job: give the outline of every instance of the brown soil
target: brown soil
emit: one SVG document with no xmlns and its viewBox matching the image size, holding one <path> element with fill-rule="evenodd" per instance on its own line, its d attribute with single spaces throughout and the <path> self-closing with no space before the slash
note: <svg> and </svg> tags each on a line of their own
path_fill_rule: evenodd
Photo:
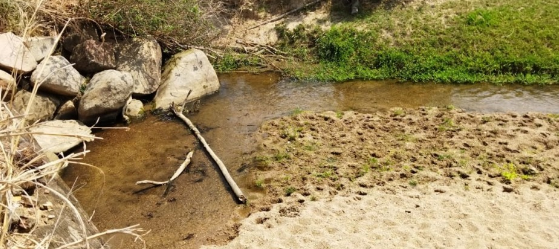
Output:
<svg viewBox="0 0 559 249">
<path fill-rule="evenodd" d="M 265 196 L 252 202 L 255 211 L 270 210 L 272 204 L 280 202 L 294 204 L 291 211 L 286 209 L 286 214 L 296 209 L 298 204 L 306 201 L 332 197 L 339 194 L 365 195 L 369 189 L 387 185 L 405 189 L 434 183 L 445 185 L 462 184 L 464 189 L 500 189 L 504 192 L 515 192 L 521 184 L 535 189 L 549 185 L 555 188 L 559 187 L 559 133 L 559 116 L 550 114 L 476 114 L 450 108 L 420 108 L 416 109 L 398 109 L 370 114 L 351 112 L 302 113 L 266 122 L 261 127 L 257 135 L 261 141 L 260 149 L 255 158 L 254 182 L 256 186 L 266 192 Z"/>
</svg>

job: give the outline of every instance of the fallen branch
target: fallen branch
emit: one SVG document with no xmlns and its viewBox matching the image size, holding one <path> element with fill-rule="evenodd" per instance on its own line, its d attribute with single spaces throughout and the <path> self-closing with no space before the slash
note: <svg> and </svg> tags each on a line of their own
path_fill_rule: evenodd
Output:
<svg viewBox="0 0 559 249">
<path fill-rule="evenodd" d="M 282 72 L 283 72 L 283 70 L 275 65 L 271 62 L 266 59 L 265 56 L 264 56 L 260 54 L 254 54 L 261 59 L 269 65 L 276 69 L 277 71 Z"/>
<path fill-rule="evenodd" d="M 138 181 L 137 180 L 136 185 L 144 184 L 163 185 L 168 184 L 177 178 L 184 170 L 189 163 L 190 163 L 192 155 L 193 155 L 193 151 L 192 151 L 188 153 L 185 160 L 179 167 L 172 177 L 169 180 L 165 181 L 158 181 L 146 180 Z"/>
<path fill-rule="evenodd" d="M 196 127 L 187 117 L 182 114 L 182 107 L 180 111 L 176 107 L 173 102 L 172 109 L 175 114 L 178 117 L 183 120 L 196 136 L 200 142 L 201 142 L 208 153 L 217 164 L 226 180 L 241 203 L 245 203 L 246 199 L 244 195 L 240 189 L 230 175 L 226 167 L 213 151 L 202 136 L 198 129 Z"/>
<path fill-rule="evenodd" d="M 312 2 L 305 5 L 301 7 L 294 9 L 276 17 L 261 23 L 251 27 L 246 30 L 250 30 L 261 26 L 278 20 L 282 19 L 287 16 L 298 11 L 302 9 L 304 9 L 310 6 L 318 3 L 324 0 L 318 0 L 313 2 Z"/>
</svg>

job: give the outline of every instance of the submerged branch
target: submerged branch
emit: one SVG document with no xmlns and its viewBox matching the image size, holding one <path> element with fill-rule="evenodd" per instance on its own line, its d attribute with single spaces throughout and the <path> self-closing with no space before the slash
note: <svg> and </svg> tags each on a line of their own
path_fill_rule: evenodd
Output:
<svg viewBox="0 0 559 249">
<path fill-rule="evenodd" d="M 177 178 L 184 170 L 189 163 L 190 163 L 192 155 L 193 155 L 193 151 L 192 151 L 188 153 L 185 160 L 179 167 L 170 179 L 166 181 L 158 181 L 146 180 L 138 181 L 137 180 L 136 185 L 144 184 L 163 185 L 168 184 Z"/>
<path fill-rule="evenodd" d="M 217 164 L 226 180 L 241 203 L 246 203 L 246 198 L 239 187 L 238 187 L 236 183 L 230 175 L 225 165 L 213 151 L 202 136 L 198 129 L 196 127 L 187 117 L 182 114 L 182 109 L 178 110 L 178 109 L 173 102 L 172 108 L 173 112 L 181 119 L 182 119 L 193 132 L 201 143 L 202 143 L 204 147 L 208 153 Z"/>
</svg>

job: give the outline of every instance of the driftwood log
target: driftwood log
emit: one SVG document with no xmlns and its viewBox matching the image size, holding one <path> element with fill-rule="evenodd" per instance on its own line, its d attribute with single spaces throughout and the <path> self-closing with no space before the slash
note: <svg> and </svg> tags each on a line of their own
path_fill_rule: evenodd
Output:
<svg viewBox="0 0 559 249">
<path fill-rule="evenodd" d="M 239 187 L 238 187 L 236 183 L 230 175 L 225 165 L 213 151 L 202 136 L 201 134 L 194 124 L 185 116 L 184 116 L 182 112 L 183 108 L 179 108 L 173 104 L 172 109 L 176 116 L 185 122 L 189 128 L 195 134 L 197 138 L 206 150 L 208 153 L 218 166 L 221 172 L 228 183 L 231 187 L 234 193 L 238 199 L 241 203 L 246 203 L 246 198 Z"/>
</svg>

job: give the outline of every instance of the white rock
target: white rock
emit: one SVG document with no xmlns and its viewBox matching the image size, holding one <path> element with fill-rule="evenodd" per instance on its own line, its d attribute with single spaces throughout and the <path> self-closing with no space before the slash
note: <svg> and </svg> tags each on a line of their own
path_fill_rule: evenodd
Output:
<svg viewBox="0 0 559 249">
<path fill-rule="evenodd" d="M 188 101 L 194 100 L 219 91 L 220 84 L 216 73 L 205 54 L 201 51 L 196 49 L 191 49 L 175 55 L 166 63 L 162 76 L 162 83 L 156 94 L 154 100 L 157 109 L 162 108 L 168 108 L 172 102 L 179 105 L 185 102 L 188 92 L 192 90 L 190 95 Z"/>
<path fill-rule="evenodd" d="M 55 43 L 56 39 L 55 37 L 51 37 L 45 36 L 47 37 L 33 37 L 26 39 L 25 43 L 27 46 L 29 50 L 37 62 L 41 61 L 42 60 L 49 55 L 51 50 L 53 46 L 57 46 L 56 45 Z"/>
<path fill-rule="evenodd" d="M 17 36 L 10 32 L 8 33 L 0 34 L 0 67 L 1 67 L 9 71 L 14 70 L 14 69 L 22 73 L 27 73 L 32 71 L 37 67 L 37 63 L 35 59 L 31 53 L 25 45 L 22 38 Z"/>
<path fill-rule="evenodd" d="M 91 133 L 91 128 L 81 124 L 74 120 L 55 120 L 53 121 L 49 121 L 43 122 L 31 127 L 30 131 L 34 133 L 44 133 L 42 134 L 34 134 L 33 136 L 41 148 L 47 152 L 57 153 L 64 152 L 84 142 L 88 142 L 93 141 L 94 137 Z"/>
<path fill-rule="evenodd" d="M 81 85 L 85 82 L 85 78 L 73 67 L 67 59 L 61 56 L 52 56 L 44 60 L 38 65 L 37 69 L 32 73 L 31 80 L 32 84 L 37 84 L 43 82 L 39 88 L 56 94 L 73 97 L 77 96 L 80 91 Z"/>
</svg>

